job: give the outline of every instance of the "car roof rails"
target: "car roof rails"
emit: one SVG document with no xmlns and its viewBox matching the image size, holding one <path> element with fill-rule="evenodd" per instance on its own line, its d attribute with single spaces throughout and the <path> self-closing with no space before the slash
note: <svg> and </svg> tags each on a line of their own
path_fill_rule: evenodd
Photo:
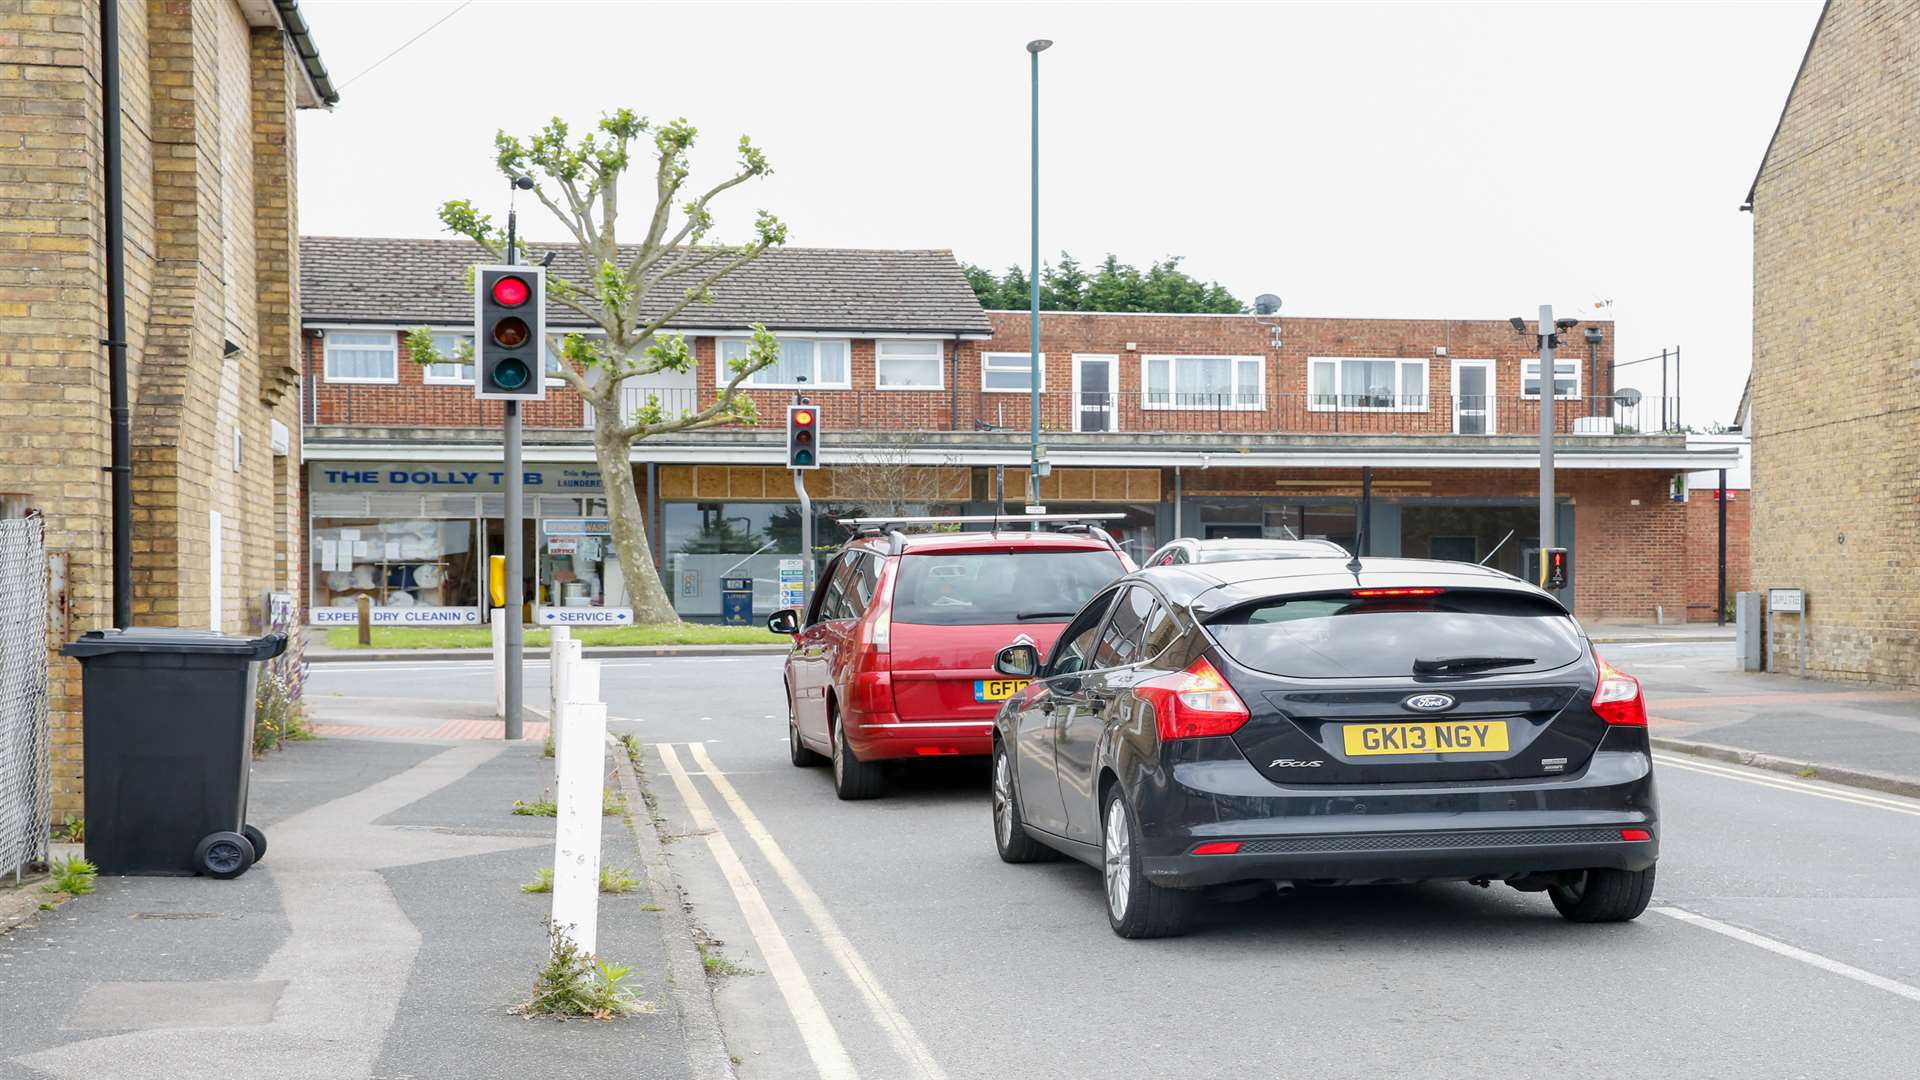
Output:
<svg viewBox="0 0 1920 1080">
<path fill-rule="evenodd" d="M 1119 512 L 1077 514 L 961 515 L 937 515 L 839 518 L 836 522 L 852 531 L 855 539 L 885 535 L 890 538 L 890 554 L 898 555 L 903 549 L 908 538 L 902 527 L 920 526 L 985 524 L 988 532 L 998 532 L 1005 528 L 1041 523 L 1056 526 L 1055 531 L 1068 533 L 1083 532 L 1104 542 L 1115 551 L 1121 551 L 1119 544 L 1099 523 L 1126 519 L 1127 514 Z"/>
</svg>

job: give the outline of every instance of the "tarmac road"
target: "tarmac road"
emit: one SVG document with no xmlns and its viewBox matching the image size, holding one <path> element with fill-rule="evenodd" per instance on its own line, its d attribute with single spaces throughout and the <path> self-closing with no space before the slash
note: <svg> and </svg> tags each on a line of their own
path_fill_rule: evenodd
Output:
<svg viewBox="0 0 1920 1080">
<path fill-rule="evenodd" d="M 1542 895 L 1462 884 L 1325 890 L 1214 907 L 1188 938 L 1122 942 L 1105 927 L 1096 872 L 1074 862 L 1008 867 L 993 855 L 984 763 L 903 767 L 883 801 L 839 803 L 826 770 L 789 765 L 778 657 L 605 660 L 602 684 L 615 727 L 651 744 L 646 771 L 695 920 L 720 941 L 710 951 L 747 970 L 720 983 L 720 1016 L 742 1077 L 1413 1077 L 1569 1075 L 1675 1077 L 1888 1077 L 1912 1075 L 1920 1050 L 1920 802 L 1663 753 L 1659 771 L 1665 833 L 1655 908 L 1630 925 L 1586 927 L 1563 923 Z M 492 691 L 484 666 L 435 663 L 316 666 L 311 694 L 486 698 Z M 1646 676 L 1658 715 L 1662 684 L 1697 680 L 1720 692 L 1728 645 L 1603 649 L 1616 664 Z"/>
</svg>

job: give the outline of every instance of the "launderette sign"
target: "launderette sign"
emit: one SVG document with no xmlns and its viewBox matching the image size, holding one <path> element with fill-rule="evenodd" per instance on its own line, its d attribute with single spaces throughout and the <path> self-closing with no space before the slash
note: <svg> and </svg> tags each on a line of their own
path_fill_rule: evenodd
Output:
<svg viewBox="0 0 1920 1080">
<path fill-rule="evenodd" d="M 476 607 L 445 607 L 415 606 L 409 607 L 374 605 L 369 612 L 371 626 L 439 626 L 480 624 L 480 609 Z M 310 625 L 317 626 L 357 625 L 358 613 L 356 607 L 323 607 L 310 610 Z"/>
</svg>

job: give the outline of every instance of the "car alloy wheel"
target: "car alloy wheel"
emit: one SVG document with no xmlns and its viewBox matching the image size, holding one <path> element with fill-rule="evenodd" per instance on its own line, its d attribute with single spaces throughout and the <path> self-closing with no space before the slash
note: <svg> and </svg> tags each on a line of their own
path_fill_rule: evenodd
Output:
<svg viewBox="0 0 1920 1080">
<path fill-rule="evenodd" d="M 1116 921 L 1123 921 L 1126 917 L 1131 886 L 1131 842 L 1130 831 L 1123 801 L 1115 798 L 1109 804 L 1104 833 L 1104 874 L 1108 905 Z"/>
<path fill-rule="evenodd" d="M 996 835 L 1002 850 L 1008 848 L 1013 838 L 1012 793 L 1011 769 L 1008 756 L 1002 748 L 994 755 L 992 797 L 993 812 Z"/>
</svg>

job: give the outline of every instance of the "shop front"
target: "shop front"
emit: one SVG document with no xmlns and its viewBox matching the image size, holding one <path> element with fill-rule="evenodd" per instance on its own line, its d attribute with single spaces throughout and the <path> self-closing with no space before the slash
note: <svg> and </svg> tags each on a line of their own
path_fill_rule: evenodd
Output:
<svg viewBox="0 0 1920 1080">
<path fill-rule="evenodd" d="M 499 463 L 414 463 L 371 461 L 313 461 L 308 476 L 309 625 L 319 626 L 356 624 L 360 599 L 367 598 L 375 626 L 445 626 L 478 625 L 488 620 L 485 575 L 489 555 L 505 553 L 504 474 Z M 593 466 L 540 463 L 524 467 L 523 544 L 528 557 L 523 581 L 527 620 L 543 625 L 619 625 L 633 620 L 610 534 L 600 476 Z"/>
</svg>

